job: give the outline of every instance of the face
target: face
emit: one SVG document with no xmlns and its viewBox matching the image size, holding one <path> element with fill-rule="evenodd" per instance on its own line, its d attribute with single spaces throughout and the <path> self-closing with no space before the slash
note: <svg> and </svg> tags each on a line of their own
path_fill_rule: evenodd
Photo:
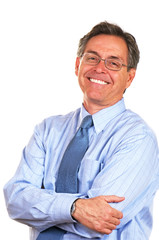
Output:
<svg viewBox="0 0 159 240">
<path fill-rule="evenodd" d="M 82 58 L 77 57 L 76 62 L 76 74 L 78 77 L 79 84 L 84 96 L 84 105 L 88 112 L 92 114 L 102 109 L 113 105 L 122 99 L 125 88 L 126 90 L 130 86 L 133 79 L 135 75 L 135 69 L 131 69 L 128 73 L 127 67 L 123 66 L 120 71 L 115 71 L 109 70 L 104 66 L 104 61 L 100 61 L 96 66 L 92 66 L 85 63 Z M 116 36 L 106 35 L 102 34 L 94 37 L 89 40 L 86 46 L 84 53 L 94 52 L 98 56 L 103 59 L 106 59 L 111 57 L 119 59 L 123 64 L 127 65 L 128 51 L 127 46 L 125 42 L 122 38 Z"/>
</svg>

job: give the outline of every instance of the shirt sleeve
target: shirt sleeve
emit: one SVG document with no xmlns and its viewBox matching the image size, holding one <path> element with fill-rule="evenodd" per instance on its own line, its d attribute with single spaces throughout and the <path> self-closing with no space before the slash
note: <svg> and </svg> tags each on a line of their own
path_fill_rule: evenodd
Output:
<svg viewBox="0 0 159 240">
<path fill-rule="evenodd" d="M 118 228 L 122 227 L 136 215 L 144 206 L 148 206 L 155 192 L 159 185 L 159 177 L 156 175 L 159 170 L 157 153 L 158 155 L 158 149 L 156 140 L 150 134 L 144 134 L 134 133 L 124 137 L 116 146 L 111 149 L 102 164 L 102 168 L 95 178 L 93 182 L 92 186 L 84 196 L 79 194 L 69 194 L 55 193 L 54 191 L 41 188 L 44 176 L 45 160 L 45 147 L 42 140 L 45 136 L 41 136 L 42 130 L 40 134 L 37 127 L 34 134 L 26 148 L 24 149 L 21 162 L 14 177 L 8 182 L 4 188 L 4 192 L 8 211 L 11 218 L 35 228 L 40 231 L 55 225 L 60 227 L 65 230 L 88 238 L 102 237 L 102 235 L 87 228 L 78 223 L 74 222 L 70 214 L 70 209 L 73 201 L 79 197 L 84 198 L 90 198 L 102 195 L 111 195 L 124 196 L 126 200 L 120 203 L 111 203 L 111 206 L 123 212 L 124 216 Z"/>
<path fill-rule="evenodd" d="M 11 218 L 35 228 L 39 231 L 43 231 L 45 229 L 58 224 L 63 223 L 67 223 L 74 222 L 71 216 L 70 212 L 71 206 L 74 200 L 78 198 L 78 194 L 68 194 L 56 193 L 55 191 L 42 188 L 43 178 L 44 180 L 45 157 L 46 153 L 44 144 L 42 140 L 44 137 L 45 131 L 42 130 L 43 126 L 42 124 L 40 130 L 38 125 L 36 128 L 34 134 L 28 144 L 24 149 L 22 154 L 22 158 L 18 168 L 13 178 L 5 185 L 4 190 L 5 199 L 8 212 Z"/>
<path fill-rule="evenodd" d="M 150 219 L 148 214 L 147 214 L 150 209 L 153 199 L 155 193 L 159 187 L 159 170 L 158 147 L 157 142 L 154 136 L 146 132 L 141 134 L 141 131 L 136 131 L 132 133 L 124 136 L 124 138 L 116 145 L 112 144 L 113 148 L 109 151 L 108 155 L 102 165 L 102 169 L 97 175 L 93 182 L 92 186 L 87 193 L 87 197 L 90 198 L 102 195 L 110 195 L 125 196 L 125 201 L 118 203 L 109 203 L 112 207 L 119 210 L 123 212 L 123 219 L 121 220 L 121 224 L 116 229 L 122 229 L 126 224 L 143 211 L 140 217 L 142 218 L 138 221 L 148 222 Z M 62 226 L 62 227 L 79 235 L 82 235 L 85 231 L 85 236 L 90 237 L 102 237 L 102 233 L 101 235 L 92 231 L 87 231 L 85 227 L 78 224 L 74 224 L 74 228 L 70 225 Z"/>
<path fill-rule="evenodd" d="M 88 191 L 88 195 L 90 198 L 101 195 L 114 195 L 126 197 L 124 201 L 119 203 L 111 203 L 110 205 L 115 208 L 123 212 L 124 217 L 121 221 L 121 224 L 116 228 L 120 228 L 125 225 L 137 215 L 142 209 L 146 208 L 150 208 L 155 193 L 159 187 L 159 168 L 158 147 L 157 142 L 155 138 L 150 132 L 135 131 L 123 138 L 120 142 L 114 149 L 108 157 L 106 157 L 105 162 L 101 171 L 96 177 L 92 185 L 92 188 Z"/>
</svg>

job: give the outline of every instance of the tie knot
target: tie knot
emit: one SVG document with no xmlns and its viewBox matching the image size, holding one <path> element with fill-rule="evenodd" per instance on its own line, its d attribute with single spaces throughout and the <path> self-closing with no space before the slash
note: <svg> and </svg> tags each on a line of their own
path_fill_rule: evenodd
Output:
<svg viewBox="0 0 159 240">
<path fill-rule="evenodd" d="M 85 117 L 82 122 L 80 127 L 83 128 L 90 128 L 93 124 L 92 116 L 90 115 L 89 115 Z"/>
</svg>

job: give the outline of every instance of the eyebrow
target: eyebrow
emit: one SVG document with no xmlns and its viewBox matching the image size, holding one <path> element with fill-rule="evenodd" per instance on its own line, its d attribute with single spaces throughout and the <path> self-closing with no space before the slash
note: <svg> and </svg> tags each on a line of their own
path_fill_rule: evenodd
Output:
<svg viewBox="0 0 159 240">
<path fill-rule="evenodd" d="M 91 53 L 96 55 L 100 57 L 100 56 L 97 52 L 92 50 L 88 50 L 86 53 Z"/>
<path fill-rule="evenodd" d="M 115 56 L 112 55 L 112 56 L 107 57 L 110 59 L 114 59 L 123 61 L 123 59 L 121 57 Z M 91 50 L 89 50 L 85 53 L 91 53 L 96 55 L 100 57 L 101 58 L 99 54 L 98 53 L 98 52 Z"/>
</svg>

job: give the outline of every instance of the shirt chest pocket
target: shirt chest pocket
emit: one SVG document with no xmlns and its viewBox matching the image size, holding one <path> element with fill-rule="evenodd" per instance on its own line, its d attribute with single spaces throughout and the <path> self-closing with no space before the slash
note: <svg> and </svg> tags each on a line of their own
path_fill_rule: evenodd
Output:
<svg viewBox="0 0 159 240">
<path fill-rule="evenodd" d="M 87 192 L 91 187 L 95 178 L 101 170 L 103 165 L 104 164 L 100 163 L 101 162 L 95 159 L 91 159 L 87 158 L 82 160 L 78 175 L 79 191 L 80 193 L 84 194 L 88 193 Z"/>
</svg>

